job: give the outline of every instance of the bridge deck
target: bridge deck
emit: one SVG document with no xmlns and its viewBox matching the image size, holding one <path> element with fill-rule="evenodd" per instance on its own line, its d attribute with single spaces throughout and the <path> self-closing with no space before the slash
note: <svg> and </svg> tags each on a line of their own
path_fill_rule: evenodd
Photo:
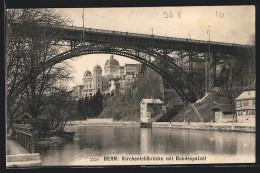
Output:
<svg viewBox="0 0 260 173">
<path fill-rule="evenodd" d="M 120 42 L 127 41 L 132 44 L 146 46 L 151 46 L 151 41 L 154 48 L 161 48 L 176 49 L 176 44 L 183 44 L 182 50 L 187 48 L 196 50 L 201 51 L 201 50 L 205 51 L 208 47 L 209 43 L 212 46 L 213 50 L 216 49 L 216 51 L 222 51 L 222 49 L 238 48 L 247 49 L 254 49 L 254 47 L 249 45 L 244 45 L 240 44 L 230 43 L 211 41 L 201 40 L 182 38 L 162 36 L 146 34 L 134 33 L 118 31 L 101 29 L 89 28 L 85 28 L 81 27 L 64 25 L 65 26 L 52 26 L 60 31 L 57 36 L 63 38 L 61 39 L 67 40 L 82 41 L 82 34 L 84 29 L 85 36 L 84 39 L 86 41 L 109 42 L 116 43 L 116 40 Z M 11 29 L 13 25 L 15 27 L 19 33 L 20 29 L 19 24 L 15 22 L 11 24 Z M 47 24 L 40 24 L 40 27 L 44 28 Z M 110 39 L 111 37 L 116 38 L 118 39 Z"/>
<path fill-rule="evenodd" d="M 209 44 L 209 41 L 192 39 L 181 38 L 173 37 L 161 36 L 155 35 L 143 34 L 127 32 L 118 31 L 110 30 L 99 29 L 91 28 L 86 28 L 74 26 L 64 26 L 58 28 L 74 31 L 78 31 L 83 32 L 83 29 L 85 33 L 95 33 L 106 34 L 122 36 L 134 37 L 141 38 L 148 38 L 156 40 L 175 41 L 182 42 L 188 43 L 187 42 L 191 43 L 208 44 Z M 210 41 L 210 44 L 213 45 L 218 45 L 232 47 L 239 47 L 252 48 L 252 46 L 248 45 L 237 44 L 233 43 L 228 43 L 222 42 Z"/>
<path fill-rule="evenodd" d="M 10 139 L 7 139 L 7 153 L 5 154 L 10 155 L 25 154 L 30 154 L 29 152 L 15 141 Z"/>
<path fill-rule="evenodd" d="M 6 162 L 6 166 L 11 167 L 25 167 L 36 166 L 40 166 L 42 163 L 39 153 L 30 153 L 24 148 L 15 141 L 10 139 L 6 139 L 7 145 Z"/>
</svg>

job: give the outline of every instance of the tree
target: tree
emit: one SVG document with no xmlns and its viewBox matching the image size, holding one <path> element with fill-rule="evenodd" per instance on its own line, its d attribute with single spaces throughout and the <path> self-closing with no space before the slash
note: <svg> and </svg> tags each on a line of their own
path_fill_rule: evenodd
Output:
<svg viewBox="0 0 260 173">
<path fill-rule="evenodd" d="M 46 95 L 44 107 L 45 107 L 43 114 L 42 113 L 43 118 L 46 118 L 50 125 L 50 130 L 64 130 L 64 128 L 67 122 L 76 114 L 74 102 L 72 98 L 70 93 L 69 92 L 68 93 L 66 88 L 60 88 L 62 87 L 57 88 L 53 87 L 52 90 L 53 90 L 51 94 L 47 96 Z"/>
<path fill-rule="evenodd" d="M 84 103 L 83 98 L 79 98 L 78 102 L 77 103 L 77 112 L 79 119 L 84 118 L 82 117 L 84 114 Z"/>
<path fill-rule="evenodd" d="M 99 89 L 98 90 L 95 96 L 94 95 L 95 99 L 95 106 L 94 115 L 97 116 L 102 112 L 103 106 L 103 97 Z"/>
<path fill-rule="evenodd" d="M 62 48 L 57 44 L 53 44 L 59 41 L 58 35 L 56 32 L 55 27 L 67 24 L 69 20 L 63 17 L 60 13 L 53 9 L 12 9 L 7 11 L 7 26 L 9 26 L 7 36 L 8 40 L 7 45 L 6 68 L 7 88 L 7 116 L 9 121 L 9 125 L 11 128 L 14 118 L 25 112 L 29 112 L 33 119 L 36 119 L 44 109 L 44 99 L 46 95 L 50 94 L 50 89 L 60 80 L 65 80 L 69 79 L 69 75 L 66 64 L 61 64 L 53 66 L 48 66 L 48 62 L 53 56 L 57 55 Z"/>
<path fill-rule="evenodd" d="M 88 98 L 90 97 L 86 96 L 84 102 L 84 106 L 83 104 L 84 108 L 83 106 L 84 110 L 84 117 L 82 118 L 86 119 L 87 117 L 91 117 L 92 111 L 91 104 L 90 106 L 92 99 L 92 97 Z"/>
</svg>

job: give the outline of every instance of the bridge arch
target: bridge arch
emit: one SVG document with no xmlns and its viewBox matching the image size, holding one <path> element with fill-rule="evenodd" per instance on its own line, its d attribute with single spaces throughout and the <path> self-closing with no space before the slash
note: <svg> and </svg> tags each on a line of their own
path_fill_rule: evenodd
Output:
<svg viewBox="0 0 260 173">
<path fill-rule="evenodd" d="M 68 51 L 62 53 L 52 58 L 47 62 L 47 66 L 52 66 L 65 60 L 78 56 L 90 54 L 111 54 L 123 56 L 140 62 L 146 65 L 154 70 L 164 78 L 175 90 L 179 95 L 183 101 L 194 102 L 202 96 L 203 94 L 194 82 L 187 78 L 187 74 L 177 65 L 175 63 L 173 59 L 166 55 L 162 55 L 158 53 L 153 50 L 145 48 L 128 47 L 118 46 L 114 46 L 106 44 L 92 44 L 88 45 L 79 46 Z M 157 60 L 157 62 L 152 60 L 151 61 L 151 57 Z"/>
</svg>

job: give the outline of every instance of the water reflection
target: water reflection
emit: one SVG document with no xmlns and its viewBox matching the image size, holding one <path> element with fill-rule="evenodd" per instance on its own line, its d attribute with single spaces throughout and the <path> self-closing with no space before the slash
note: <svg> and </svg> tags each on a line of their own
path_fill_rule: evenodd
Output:
<svg viewBox="0 0 260 173">
<path fill-rule="evenodd" d="M 146 128 L 141 128 L 140 131 L 140 150 L 141 148 L 140 154 L 143 155 L 148 154 L 153 152 L 153 148 L 152 133 L 152 129 Z"/>
<path fill-rule="evenodd" d="M 77 128 L 73 127 L 67 127 L 67 130 L 76 131 L 76 135 L 74 137 L 74 141 L 58 147 L 39 148 L 43 162 L 43 165 L 69 165 L 78 163 L 81 159 L 83 161 L 92 156 L 117 155 L 137 155 L 158 154 L 169 155 L 173 154 L 175 155 L 182 154 L 180 155 L 207 154 L 225 156 L 255 156 L 255 133 L 249 133 L 223 132 L 175 129 L 159 128 L 149 129 L 134 127 L 84 127 L 82 126 Z"/>
</svg>

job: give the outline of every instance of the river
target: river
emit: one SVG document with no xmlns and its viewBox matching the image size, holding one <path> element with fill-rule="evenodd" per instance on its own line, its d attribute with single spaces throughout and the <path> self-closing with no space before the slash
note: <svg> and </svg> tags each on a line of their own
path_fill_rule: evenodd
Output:
<svg viewBox="0 0 260 173">
<path fill-rule="evenodd" d="M 77 127 L 72 125 L 65 128 L 67 130 L 76 132 L 73 142 L 67 142 L 61 146 L 54 146 L 40 149 L 40 153 L 43 166 L 61 166 L 94 165 L 100 165 L 134 164 L 140 164 L 139 162 L 122 162 L 124 156 L 140 156 L 158 156 L 163 157 L 164 161 L 144 162 L 142 164 L 148 163 L 159 164 L 181 164 L 186 163 L 190 164 L 197 163 L 201 164 L 208 163 L 251 163 L 255 162 L 255 133 L 221 132 L 214 131 L 192 130 L 165 128 L 143 128 L 126 126 L 124 127 L 93 127 L 81 126 Z M 177 157 L 182 158 L 187 156 L 194 157 L 198 156 L 202 158 L 207 157 L 206 160 L 201 160 L 197 162 L 193 160 L 178 160 Z M 104 156 L 112 156 L 108 161 Z M 165 161 L 166 157 L 173 159 Z"/>
</svg>

